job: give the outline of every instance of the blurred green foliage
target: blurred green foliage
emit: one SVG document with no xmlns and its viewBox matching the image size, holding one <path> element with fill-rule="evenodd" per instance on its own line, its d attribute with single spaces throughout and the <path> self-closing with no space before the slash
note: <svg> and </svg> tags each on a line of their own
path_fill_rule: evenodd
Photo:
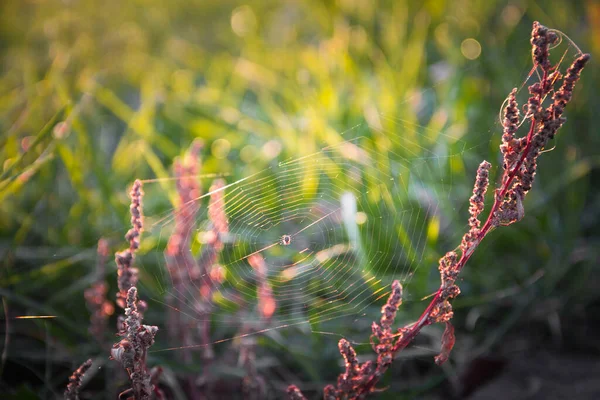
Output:
<svg viewBox="0 0 600 400">
<path fill-rule="evenodd" d="M 511 88 L 523 84 L 530 68 L 529 32 L 533 20 L 563 31 L 593 58 L 566 113 L 568 121 L 555 141 L 556 148 L 543 155 L 536 184 L 525 205 L 527 218 L 514 226 L 494 233 L 468 264 L 461 287 L 464 293 L 456 302 L 457 323 L 462 330 L 473 328 L 466 315 L 478 315 L 473 336 L 476 349 L 461 349 L 459 332 L 457 352 L 489 352 L 523 318 L 569 317 L 597 301 L 596 269 L 600 204 L 598 174 L 600 137 L 592 120 L 600 106 L 597 60 L 600 53 L 600 7 L 596 2 L 484 1 L 262 1 L 248 2 L 55 0 L 40 2 L 5 1 L 0 7 L 0 174 L 0 252 L 2 259 L 0 294 L 10 315 L 57 315 L 55 320 L 12 321 L 7 355 L 10 365 L 18 364 L 38 378 L 29 382 L 6 382 L 11 390 L 43 390 L 43 397 L 61 391 L 73 366 L 91 355 L 106 363 L 107 353 L 87 333 L 89 316 L 81 293 L 94 281 L 95 244 L 101 236 L 110 238 L 116 249 L 128 227 L 127 189 L 134 179 L 168 178 L 174 158 L 183 155 L 195 137 L 204 141 L 202 174 L 224 173 L 231 182 L 263 169 L 276 161 L 306 156 L 327 145 L 338 144 L 354 126 L 377 149 L 387 135 L 394 135 L 392 150 L 418 159 L 433 152 L 443 163 L 427 184 L 440 194 L 442 223 L 430 226 L 427 252 L 408 289 L 413 295 L 401 320 L 413 319 L 426 303 L 417 300 L 437 287 L 436 257 L 457 245 L 466 225 L 468 200 L 476 167 L 484 157 L 497 166 L 499 138 L 498 110 Z M 284 329 L 259 340 L 272 391 L 279 394 L 289 382 L 313 391 L 334 380 L 338 370 L 337 337 Z M 414 370 L 398 368 L 386 396 L 411 398 L 432 390 L 451 370 L 432 369 L 415 377 Z M 164 275 L 161 256 L 151 242 L 143 244 L 142 297 L 158 299 L 163 295 L 154 277 Z M 174 184 L 165 180 L 146 187 L 145 206 L 157 215 L 169 210 L 175 197 Z M 415 356 L 431 364 L 440 332 L 432 331 Z M 378 312 L 376 304 L 365 318 L 351 327 L 367 341 L 370 322 Z M 156 353 L 150 362 L 178 371 L 173 352 Z M 151 301 L 147 321 L 160 325 L 162 308 Z M 107 278 L 114 294 L 114 269 L 111 265 Z M 374 116 L 381 118 L 381 130 L 372 129 Z M 369 345 L 358 347 L 369 354 Z"/>
</svg>

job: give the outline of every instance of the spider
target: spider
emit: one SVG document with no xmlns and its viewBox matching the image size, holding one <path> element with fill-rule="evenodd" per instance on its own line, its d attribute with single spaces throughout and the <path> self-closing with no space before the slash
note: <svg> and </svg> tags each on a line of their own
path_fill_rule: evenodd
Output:
<svg viewBox="0 0 600 400">
<path fill-rule="evenodd" d="M 290 245 L 292 240 L 291 236 L 289 235 L 283 235 L 281 239 L 281 244 L 285 246 Z"/>
</svg>

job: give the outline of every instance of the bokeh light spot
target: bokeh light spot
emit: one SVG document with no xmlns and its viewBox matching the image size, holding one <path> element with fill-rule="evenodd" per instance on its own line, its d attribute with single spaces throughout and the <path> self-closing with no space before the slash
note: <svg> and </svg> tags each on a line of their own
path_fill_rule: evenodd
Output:
<svg viewBox="0 0 600 400">
<path fill-rule="evenodd" d="M 229 153 L 231 149 L 231 145 L 230 142 L 225 139 L 220 138 L 214 141 L 211 146 L 211 151 L 214 157 L 218 159 L 222 159 L 226 158 Z"/>
<path fill-rule="evenodd" d="M 506 26 L 511 28 L 515 26 L 520 20 L 523 14 L 520 8 L 515 5 L 508 5 L 502 10 L 501 16 L 503 21 Z"/>
<path fill-rule="evenodd" d="M 69 123 L 63 121 L 56 124 L 53 129 L 53 136 L 57 139 L 65 139 L 70 133 L 70 128 Z"/>
<path fill-rule="evenodd" d="M 356 213 L 356 223 L 359 225 L 366 223 L 368 218 L 366 213 L 361 211 L 360 211 Z"/>
<path fill-rule="evenodd" d="M 481 47 L 480 43 L 476 40 L 472 38 L 469 38 L 464 40 L 461 44 L 461 52 L 465 58 L 471 60 L 475 60 L 480 56 L 481 52 Z"/>
<path fill-rule="evenodd" d="M 278 156 L 282 150 L 282 146 L 280 142 L 275 140 L 270 140 L 263 146 L 262 151 L 265 157 L 270 160 Z"/>
<path fill-rule="evenodd" d="M 251 7 L 247 5 L 244 5 L 237 8 L 232 12 L 231 19 L 231 26 L 234 33 L 240 37 L 244 37 L 254 32 L 257 24 L 256 17 Z"/>
</svg>

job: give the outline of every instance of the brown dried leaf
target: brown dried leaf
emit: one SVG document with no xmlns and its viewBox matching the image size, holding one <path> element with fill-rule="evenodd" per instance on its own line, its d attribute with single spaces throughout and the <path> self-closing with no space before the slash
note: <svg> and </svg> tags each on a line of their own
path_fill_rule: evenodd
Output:
<svg viewBox="0 0 600 400">
<path fill-rule="evenodd" d="M 450 322 L 446 322 L 446 326 L 444 332 L 442 336 L 442 346 L 440 354 L 435 357 L 435 363 L 438 365 L 445 363 L 448 359 L 455 342 L 454 327 Z"/>
</svg>

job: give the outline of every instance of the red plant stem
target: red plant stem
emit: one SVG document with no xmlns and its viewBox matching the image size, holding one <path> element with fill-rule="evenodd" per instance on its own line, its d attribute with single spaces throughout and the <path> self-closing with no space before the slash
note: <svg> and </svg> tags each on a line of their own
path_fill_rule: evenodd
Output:
<svg viewBox="0 0 600 400">
<path fill-rule="evenodd" d="M 496 227 L 492 222 L 496 213 L 509 189 L 513 180 L 523 164 L 530 150 L 536 123 L 535 116 L 531 116 L 531 122 L 529 131 L 527 135 L 527 143 L 522 155 L 515 166 L 511 171 L 505 170 L 503 182 L 500 192 L 495 197 L 493 205 L 489 213 L 486 221 L 480 231 L 476 242 L 461 255 L 456 267 L 457 272 L 461 271 L 485 236 Z M 394 346 L 393 351 L 394 355 L 404 349 L 419 333 L 423 327 L 432 324 L 430 316 L 433 309 L 445 300 L 442 297 L 443 285 L 440 286 L 428 306 L 416 322 L 405 327 L 402 336 Z M 365 394 L 371 392 L 377 383 L 381 375 L 373 375 L 369 381 L 361 388 L 361 393 Z M 544 88 L 547 78 L 547 73 L 545 70 L 541 83 Z M 540 105 L 542 104 L 542 94 L 537 95 Z"/>
<path fill-rule="evenodd" d="M 527 144 L 523 153 L 517 164 L 509 174 L 503 184 L 499 195 L 495 197 L 494 203 L 486 221 L 479 234 L 476 243 L 461 255 L 456 267 L 457 271 L 460 272 L 485 236 L 495 227 L 492 223 L 492 219 L 498 208 L 517 172 L 523 163 L 530 148 L 531 140 L 534 130 L 536 121 L 532 118 L 530 129 L 527 138 Z M 443 287 L 441 284 L 427 307 L 416 322 L 406 326 L 401 338 L 396 343 L 392 351 L 394 355 L 406 348 L 419 333 L 423 327 L 433 324 L 430 318 L 432 310 L 443 301 L 441 296 L 443 291 Z M 378 382 L 381 375 L 374 375 L 361 387 L 360 394 L 368 394 L 373 390 Z"/>
</svg>

